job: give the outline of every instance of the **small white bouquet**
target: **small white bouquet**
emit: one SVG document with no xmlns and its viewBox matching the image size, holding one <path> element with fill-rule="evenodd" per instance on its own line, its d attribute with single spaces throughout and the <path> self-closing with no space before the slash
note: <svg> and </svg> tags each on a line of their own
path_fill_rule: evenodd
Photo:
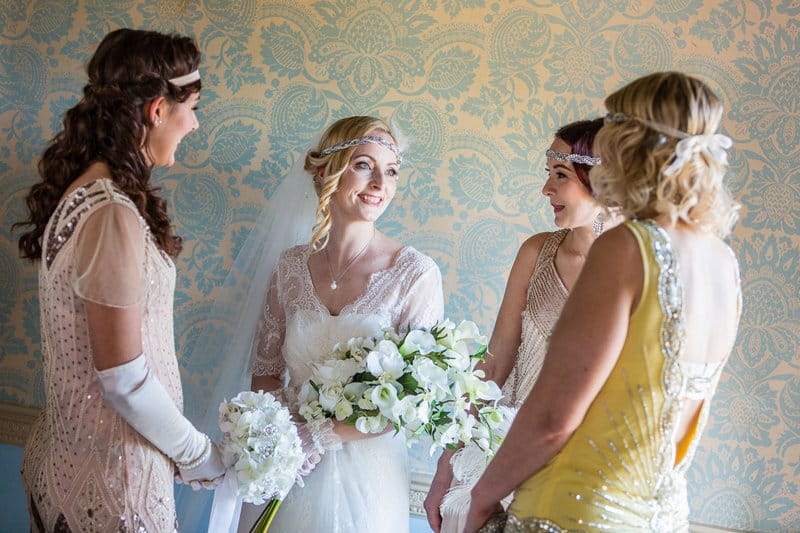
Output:
<svg viewBox="0 0 800 533">
<path fill-rule="evenodd" d="M 490 457 L 502 442 L 502 435 L 496 430 L 504 424 L 506 414 L 496 407 L 502 392 L 494 382 L 484 380 L 485 374 L 474 367 L 484 359 L 487 349 L 485 336 L 481 335 L 473 322 L 463 320 L 458 326 L 447 320 L 431 328 L 408 329 L 403 335 L 389 327 L 374 337 L 356 337 L 335 346 L 330 358 L 315 365 L 311 377 L 301 388 L 299 396 L 300 414 L 309 421 L 324 418 L 333 418 L 353 425 L 362 433 L 382 432 L 388 424 L 406 435 L 409 445 L 424 438 L 432 439 L 431 454 L 439 447 L 455 448 L 460 443 L 473 442 Z"/>
<path fill-rule="evenodd" d="M 295 483 L 297 472 L 304 459 L 300 440 L 289 410 L 268 393 L 244 391 L 229 401 L 223 401 L 219 408 L 219 426 L 223 433 L 220 449 L 228 469 L 222 486 L 216 493 L 210 526 L 214 524 L 215 517 L 222 523 L 228 524 L 228 513 L 214 514 L 220 509 L 227 511 L 231 506 L 231 499 L 236 500 L 234 513 L 238 518 L 238 509 L 242 501 L 258 505 L 271 500 L 267 508 L 251 531 L 266 531 L 280 503 Z"/>
</svg>

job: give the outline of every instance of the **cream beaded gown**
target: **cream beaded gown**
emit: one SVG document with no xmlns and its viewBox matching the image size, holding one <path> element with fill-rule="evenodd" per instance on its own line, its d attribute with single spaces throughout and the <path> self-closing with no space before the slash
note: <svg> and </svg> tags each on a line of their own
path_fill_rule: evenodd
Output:
<svg viewBox="0 0 800 533">
<path fill-rule="evenodd" d="M 254 374 L 281 378 L 287 373 L 289 387 L 298 387 L 310 377 L 313 363 L 325 358 L 335 344 L 356 336 L 370 336 L 386 327 L 431 326 L 441 319 L 443 310 L 441 275 L 433 260 L 410 247 L 401 248 L 391 268 L 371 274 L 365 293 L 334 316 L 317 298 L 307 265 L 312 248 L 306 245 L 286 250 L 279 261 L 258 331 L 252 368 Z M 409 526 L 409 484 L 406 441 L 389 433 L 378 437 L 345 443 L 340 450 L 327 452 L 311 474 L 304 478 L 305 487 L 295 486 L 281 505 L 269 532 L 278 533 L 407 533 Z M 258 515 L 253 506 L 245 506 L 239 528 L 246 531 Z"/>
<path fill-rule="evenodd" d="M 548 340 L 568 296 L 568 291 L 558 274 L 555 264 L 555 256 L 559 246 L 570 230 L 565 229 L 551 233 L 542 245 L 528 286 L 526 307 L 521 314 L 521 340 L 513 368 L 503 387 L 503 402 L 515 409 L 519 408 L 531 390 L 541 370 L 547 349 Z M 454 476 L 453 484 L 442 502 L 441 512 L 443 519 L 441 533 L 461 533 L 465 524 L 470 501 L 470 491 L 482 474 L 487 464 L 483 454 L 476 446 L 471 444 L 456 453 L 451 460 Z"/>
<path fill-rule="evenodd" d="M 116 411 L 104 401 L 94 369 L 83 299 L 117 308 L 142 304 L 142 345 L 149 366 L 181 410 L 182 391 L 173 338 L 173 295 L 176 271 L 171 260 L 160 251 L 132 201 L 108 179 L 99 179 L 77 189 L 60 201 L 47 226 L 43 241 L 43 255 L 39 272 L 39 289 L 45 394 L 45 405 L 25 448 L 22 472 L 30 509 L 32 531 L 161 532 L 176 530 L 173 490 L 174 464 L 117 415 Z"/>
</svg>

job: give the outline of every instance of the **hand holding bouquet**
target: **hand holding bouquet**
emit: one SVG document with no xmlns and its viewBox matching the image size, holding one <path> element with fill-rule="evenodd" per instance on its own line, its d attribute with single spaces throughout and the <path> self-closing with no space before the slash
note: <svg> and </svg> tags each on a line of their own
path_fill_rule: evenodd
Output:
<svg viewBox="0 0 800 533">
<path fill-rule="evenodd" d="M 432 439 L 431 454 L 439 447 L 455 448 L 460 443 L 474 442 L 488 455 L 492 455 L 502 441 L 502 436 L 495 430 L 503 425 L 505 414 L 495 406 L 501 395 L 499 387 L 492 381 L 484 381 L 485 374 L 474 367 L 485 358 L 487 337 L 481 335 L 473 322 L 463 321 L 457 326 L 449 320 L 432 328 L 409 329 L 402 335 L 390 327 L 375 337 L 357 337 L 335 346 L 330 358 L 316 365 L 309 380 L 301 388 L 299 396 L 300 414 L 310 421 L 322 418 L 332 418 L 354 425 L 361 433 L 379 433 L 391 424 L 398 432 L 402 431 L 411 443 L 426 437 Z"/>
<path fill-rule="evenodd" d="M 254 528 L 255 531 L 265 531 L 277 510 L 278 505 L 294 484 L 298 470 L 304 458 L 296 428 L 289 411 L 269 393 L 244 391 L 229 401 L 223 402 L 219 408 L 219 426 L 223 433 L 223 438 L 220 446 L 225 464 L 229 467 L 222 485 L 215 495 L 209 527 L 209 531 L 227 531 L 231 527 L 235 531 L 240 506 L 242 501 L 259 505 L 270 499 L 270 504 Z"/>
</svg>

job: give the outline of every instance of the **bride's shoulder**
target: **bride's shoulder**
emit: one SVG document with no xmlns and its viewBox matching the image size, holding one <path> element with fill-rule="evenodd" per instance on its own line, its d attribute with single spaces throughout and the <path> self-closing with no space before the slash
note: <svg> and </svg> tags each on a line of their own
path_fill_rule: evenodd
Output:
<svg viewBox="0 0 800 533">
<path fill-rule="evenodd" d="M 429 256 L 419 251 L 412 246 L 404 246 L 399 252 L 396 263 L 397 268 L 402 271 L 418 275 L 433 269 L 438 269 L 437 263 Z"/>
<path fill-rule="evenodd" d="M 279 259 L 279 265 L 285 268 L 297 265 L 304 265 L 307 263 L 311 248 L 309 244 L 302 244 L 287 249 L 282 252 Z"/>
</svg>

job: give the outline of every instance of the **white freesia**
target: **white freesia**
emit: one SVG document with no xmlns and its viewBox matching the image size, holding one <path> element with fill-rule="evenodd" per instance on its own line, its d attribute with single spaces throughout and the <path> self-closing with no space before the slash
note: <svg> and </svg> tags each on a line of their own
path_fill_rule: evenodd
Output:
<svg viewBox="0 0 800 533">
<path fill-rule="evenodd" d="M 343 395 L 346 400 L 351 403 L 357 403 L 359 399 L 363 396 L 364 392 L 369 388 L 369 385 L 359 382 L 353 382 L 346 385 L 343 390 Z"/>
</svg>

